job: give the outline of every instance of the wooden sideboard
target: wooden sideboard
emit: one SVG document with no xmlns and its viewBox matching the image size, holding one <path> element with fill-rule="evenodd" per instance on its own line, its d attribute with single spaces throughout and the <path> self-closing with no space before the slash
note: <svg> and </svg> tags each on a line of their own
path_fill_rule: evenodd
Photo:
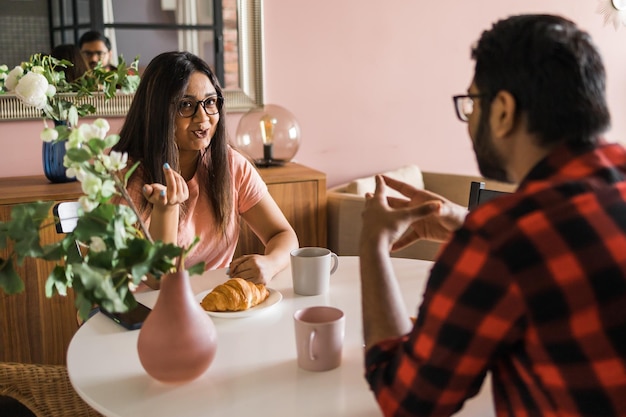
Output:
<svg viewBox="0 0 626 417">
<path fill-rule="evenodd" d="M 23 266 L 15 268 L 25 282 L 25 291 L 19 294 L 7 295 L 0 290 L 0 361 L 11 361 L 27 363 L 64 364 L 67 347 L 71 338 L 77 329 L 76 311 L 72 292 L 66 297 L 56 296 L 52 298 L 45 297 L 45 284 L 48 276 L 54 266 L 54 262 L 26 259 Z M 0 220 L 9 220 L 11 208 L 17 204 L 38 201 L 62 201 L 75 200 L 82 195 L 80 184 L 76 182 L 59 184 L 50 184 L 44 176 L 0 178 Z M 62 239 L 53 226 L 42 230 L 40 236 L 43 245 Z M 3 249 L 1 257 L 6 258 L 8 251 Z M 54 221 L 50 212 L 50 222 Z"/>
<path fill-rule="evenodd" d="M 27 363 L 65 364 L 67 347 L 78 326 L 72 292 L 66 297 L 56 296 L 52 298 L 45 297 L 45 282 L 55 263 L 28 259 L 16 270 L 25 281 L 25 292 L 9 296 L 0 290 L 0 361 L 11 361 Z M 296 231 L 301 246 L 326 246 L 326 178 L 325 174 L 295 163 L 289 163 L 282 167 L 260 168 L 259 172 L 268 186 L 269 191 Z M 64 201 L 75 200 L 82 195 L 80 183 L 51 184 L 42 176 L 0 178 L 0 221 L 8 219 L 13 205 L 37 201 Z M 253 233 L 243 224 L 237 253 L 263 253 L 263 246 Z M 50 243 L 62 238 L 53 227 L 41 231 L 42 244 Z M 0 256 L 6 258 L 9 249 L 0 250 Z M 51 223 L 54 217 L 50 214 Z"/>
<path fill-rule="evenodd" d="M 258 170 L 268 187 L 269 192 L 283 212 L 298 236 L 300 246 L 319 246 L 326 247 L 327 242 L 326 201 L 326 174 L 296 163 L 288 163 L 280 167 L 262 168 Z M 264 253 L 264 247 L 258 238 L 250 230 L 243 221 L 238 246 L 235 256 L 252 253 Z"/>
</svg>

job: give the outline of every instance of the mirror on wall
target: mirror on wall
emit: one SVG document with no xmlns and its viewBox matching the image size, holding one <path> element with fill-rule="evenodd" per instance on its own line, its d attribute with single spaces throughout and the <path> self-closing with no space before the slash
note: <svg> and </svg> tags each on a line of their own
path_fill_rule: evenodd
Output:
<svg viewBox="0 0 626 417">
<path fill-rule="evenodd" d="M 227 0 L 236 6 L 233 10 L 223 9 L 225 26 L 234 26 L 236 30 L 225 31 L 225 45 L 223 49 L 224 85 L 225 104 L 228 111 L 244 111 L 263 105 L 263 78 L 262 74 L 263 42 L 262 0 Z M 16 46 L 22 37 L 19 33 L 34 32 L 32 24 L 48 24 L 48 15 L 36 16 L 33 10 L 29 16 L 0 16 L 0 22 L 3 27 L 9 29 L 10 36 L 3 35 L 4 42 L 0 40 L 0 51 L 3 42 L 10 44 L 12 48 L 32 48 L 33 53 L 48 49 L 41 40 L 37 46 Z M 0 120 L 14 120 L 37 119 L 41 117 L 38 110 L 24 106 L 14 95 L 0 95 Z M 125 116 L 133 96 L 119 95 L 106 102 L 100 97 L 93 97 L 98 111 L 95 116 Z M 124 38 L 128 39 L 128 34 L 117 28 L 115 36 L 117 50 L 131 51 L 133 42 L 124 42 Z M 186 50 L 192 49 L 193 43 L 185 43 L 184 36 L 179 36 L 178 47 L 173 49 Z M 132 60 L 128 52 L 123 52 L 126 62 Z M 180 5 L 190 0 L 179 0 L 172 3 Z M 140 58 L 140 67 L 148 62 Z M 62 39 L 54 39 L 55 44 L 61 43 Z M 229 47 L 227 41 L 237 43 Z M 161 0 L 162 5 L 170 2 L 167 0 Z M 191 19 L 198 13 L 193 11 Z M 154 41 L 158 44 L 158 37 L 154 37 Z M 107 1 L 105 0 L 105 20 Z M 179 25 L 189 24 L 189 20 Z M 9 0 L 0 0 L 1 4 Z M 4 24 L 11 22 L 9 27 Z M 0 58 L 0 64 L 5 63 Z"/>
</svg>

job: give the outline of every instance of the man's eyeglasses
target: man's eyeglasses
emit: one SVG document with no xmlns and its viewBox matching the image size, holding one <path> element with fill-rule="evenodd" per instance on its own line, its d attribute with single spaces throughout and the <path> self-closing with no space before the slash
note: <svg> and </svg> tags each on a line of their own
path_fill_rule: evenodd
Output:
<svg viewBox="0 0 626 417">
<path fill-rule="evenodd" d="M 453 98 L 456 114 L 459 119 L 464 122 L 468 122 L 470 116 L 473 112 L 474 108 L 474 99 L 487 96 L 484 94 L 469 94 L 465 95 L 459 95 L 453 96 Z"/>
<path fill-rule="evenodd" d="M 95 56 L 99 59 L 100 59 L 105 55 L 106 55 L 108 51 L 93 51 L 83 50 L 85 51 L 81 51 L 82 55 L 86 57 L 86 58 L 90 58 L 94 56 Z"/>
<path fill-rule="evenodd" d="M 188 118 L 195 116 L 198 108 L 201 104 L 204 110 L 207 115 L 213 115 L 217 114 L 222 107 L 223 103 L 223 97 L 218 95 L 208 97 L 204 100 L 197 101 L 186 99 L 181 100 L 178 105 L 178 114 L 183 117 Z"/>
</svg>

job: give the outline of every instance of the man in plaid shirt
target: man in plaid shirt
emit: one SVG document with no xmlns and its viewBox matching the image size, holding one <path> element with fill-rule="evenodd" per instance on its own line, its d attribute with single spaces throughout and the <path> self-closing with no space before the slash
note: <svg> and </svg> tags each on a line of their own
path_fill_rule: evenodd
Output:
<svg viewBox="0 0 626 417">
<path fill-rule="evenodd" d="M 366 377 L 385 416 L 451 415 L 462 407 L 465 400 L 477 394 L 487 372 L 491 372 L 497 416 L 626 416 L 626 152 L 620 145 L 607 143 L 599 136 L 609 127 L 610 117 L 605 98 L 605 72 L 600 55 L 589 36 L 561 16 L 523 15 L 501 20 L 483 34 L 472 52 L 476 70 L 467 94 L 454 97 L 458 117 L 467 123 L 480 171 L 486 177 L 520 183 L 517 191 L 481 205 L 471 213 L 441 197 L 379 175 L 375 195 L 368 195 L 364 213 L 360 252 L 364 334 L 366 349 Z M 448 241 L 432 269 L 415 325 L 405 314 L 401 295 L 388 254 L 420 238 Z M 386 199 L 386 185 L 401 192 L 407 199 Z"/>
</svg>

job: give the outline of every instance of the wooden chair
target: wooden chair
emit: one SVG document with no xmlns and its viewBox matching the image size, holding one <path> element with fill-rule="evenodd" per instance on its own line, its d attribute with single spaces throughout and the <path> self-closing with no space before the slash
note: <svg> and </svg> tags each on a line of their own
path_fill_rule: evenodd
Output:
<svg viewBox="0 0 626 417">
<path fill-rule="evenodd" d="M 470 187 L 470 192 L 469 197 L 468 208 L 470 211 L 477 207 L 480 204 L 506 194 L 508 194 L 508 192 L 493 190 L 485 188 L 485 183 L 483 182 L 472 181 Z"/>
<path fill-rule="evenodd" d="M 76 227 L 78 219 L 78 211 L 80 204 L 74 200 L 69 202 L 65 202 L 57 203 L 53 208 L 53 216 L 58 220 L 56 223 L 56 231 L 60 234 L 71 233 Z M 79 261 L 82 256 L 79 244 L 76 241 L 76 251 L 68 254 L 69 260 L 73 262 Z"/>
<path fill-rule="evenodd" d="M 71 385 L 65 365 L 24 364 L 26 363 L 0 362 L 0 395 L 15 399 L 27 408 L 37 417 L 102 417 L 79 397 Z"/>
</svg>

